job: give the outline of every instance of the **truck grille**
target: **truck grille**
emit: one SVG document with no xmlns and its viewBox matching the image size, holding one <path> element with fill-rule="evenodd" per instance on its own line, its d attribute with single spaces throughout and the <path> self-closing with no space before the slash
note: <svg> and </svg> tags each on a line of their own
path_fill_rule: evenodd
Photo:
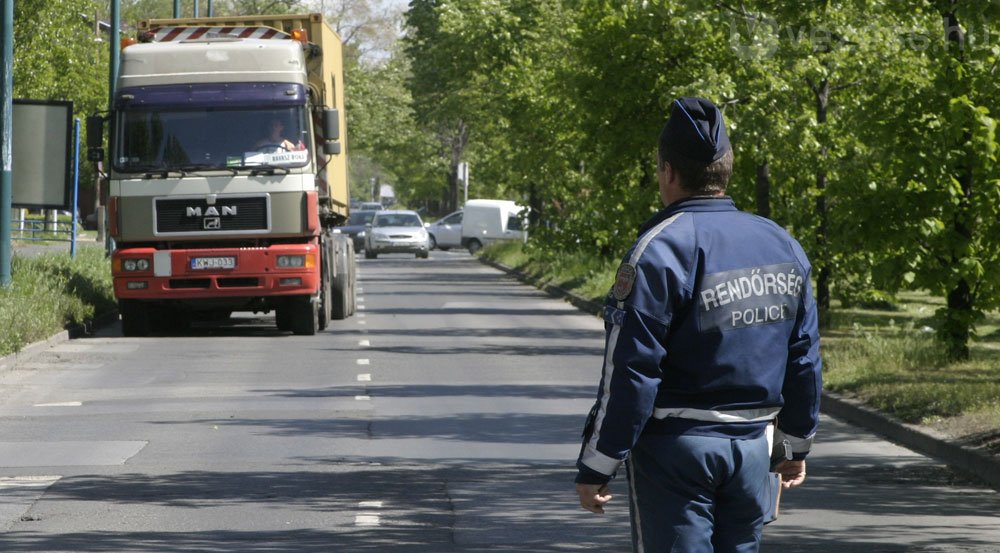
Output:
<svg viewBox="0 0 1000 553">
<path fill-rule="evenodd" d="M 269 230 L 268 213 L 268 197 L 263 196 L 218 198 L 214 205 L 209 205 L 205 198 L 155 198 L 156 234 L 228 232 L 248 232 Z"/>
</svg>

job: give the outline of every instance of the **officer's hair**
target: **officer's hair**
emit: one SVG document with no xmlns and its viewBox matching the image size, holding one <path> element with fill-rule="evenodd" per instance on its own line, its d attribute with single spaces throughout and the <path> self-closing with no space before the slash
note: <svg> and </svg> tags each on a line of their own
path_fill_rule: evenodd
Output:
<svg viewBox="0 0 1000 553">
<path fill-rule="evenodd" d="M 713 195 L 725 192 L 733 171 L 733 155 L 732 150 L 727 151 L 720 159 L 707 164 L 703 161 L 693 160 L 665 149 L 661 145 L 659 156 L 660 170 L 664 170 L 663 164 L 668 162 L 679 175 L 681 186 L 685 191 L 695 195 Z"/>
</svg>

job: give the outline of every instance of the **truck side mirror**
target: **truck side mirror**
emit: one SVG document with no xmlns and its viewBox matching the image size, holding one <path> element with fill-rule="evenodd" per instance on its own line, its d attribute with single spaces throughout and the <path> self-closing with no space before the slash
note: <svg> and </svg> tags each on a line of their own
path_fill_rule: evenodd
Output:
<svg viewBox="0 0 1000 553">
<path fill-rule="evenodd" d="M 331 109 L 323 109 L 322 116 L 323 137 L 329 141 L 336 141 L 340 139 L 339 116 L 339 111 L 336 109 Z"/>
<path fill-rule="evenodd" d="M 325 142 L 322 148 L 324 154 L 329 155 L 339 155 L 341 152 L 341 144 L 338 142 Z"/>
<path fill-rule="evenodd" d="M 103 134 L 104 118 L 99 115 L 92 115 L 87 117 L 86 121 L 87 139 L 88 152 L 87 157 L 89 161 L 96 162 L 103 161 L 104 156 L 103 143 Z"/>
</svg>

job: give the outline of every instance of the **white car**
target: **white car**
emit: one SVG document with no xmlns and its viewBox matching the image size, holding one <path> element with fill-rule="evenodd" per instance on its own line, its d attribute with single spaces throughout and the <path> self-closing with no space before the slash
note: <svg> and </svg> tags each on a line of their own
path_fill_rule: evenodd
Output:
<svg viewBox="0 0 1000 553">
<path fill-rule="evenodd" d="M 447 250 L 453 247 L 462 247 L 462 223 L 463 213 L 461 210 L 450 214 L 431 224 L 427 227 L 429 235 L 430 249 L 434 249 Z"/>
<path fill-rule="evenodd" d="M 403 210 L 383 210 L 376 213 L 370 224 L 366 225 L 365 238 L 365 258 L 374 259 L 381 253 L 413 253 L 419 258 L 427 258 L 429 250 L 428 232 L 419 216 L 415 211 Z"/>
</svg>

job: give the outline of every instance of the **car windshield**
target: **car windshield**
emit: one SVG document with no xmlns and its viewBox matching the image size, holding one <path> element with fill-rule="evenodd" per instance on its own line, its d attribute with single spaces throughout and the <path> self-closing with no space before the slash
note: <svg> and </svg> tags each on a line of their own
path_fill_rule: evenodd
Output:
<svg viewBox="0 0 1000 553">
<path fill-rule="evenodd" d="M 373 226 L 380 227 L 423 227 L 419 216 L 413 213 L 391 213 L 389 214 L 378 214 L 374 220 Z"/>
<path fill-rule="evenodd" d="M 350 214 L 348 222 L 349 225 L 364 225 L 371 222 L 376 214 L 374 211 L 355 211 Z"/>
<path fill-rule="evenodd" d="M 309 129 L 304 106 L 287 107 L 250 108 L 154 109 L 123 109 L 117 119 L 113 158 L 115 169 L 122 172 L 151 173 L 174 171 L 227 170 L 264 170 L 305 166 L 310 160 L 310 144 Z"/>
</svg>

